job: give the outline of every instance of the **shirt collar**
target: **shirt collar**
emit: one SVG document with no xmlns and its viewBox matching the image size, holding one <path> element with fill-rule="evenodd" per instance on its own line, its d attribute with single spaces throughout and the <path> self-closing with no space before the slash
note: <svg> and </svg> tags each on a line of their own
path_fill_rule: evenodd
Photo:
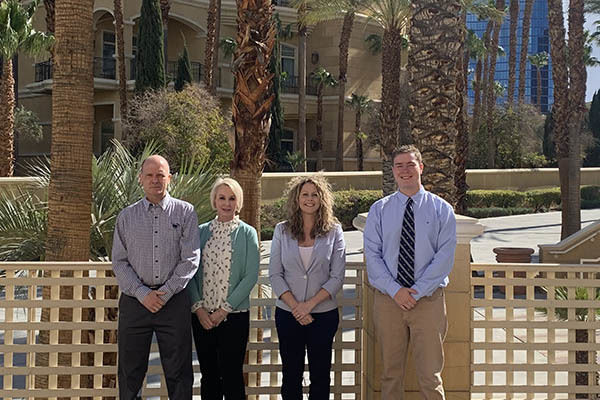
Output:
<svg viewBox="0 0 600 400">
<path fill-rule="evenodd" d="M 425 194 L 425 190 L 421 184 L 421 186 L 418 192 L 411 196 L 409 197 L 412 198 L 413 202 L 417 207 L 420 206 L 421 202 L 422 199 Z M 396 196 L 400 201 L 401 203 L 405 205 L 408 200 L 409 196 L 408 196 L 403 193 L 399 191 L 396 192 Z"/>
<path fill-rule="evenodd" d="M 165 196 L 157 205 L 158 206 L 163 210 L 165 210 L 171 200 L 171 197 L 168 192 L 167 192 Z M 145 210 L 148 210 L 153 204 L 144 196 L 142 200 L 143 205 Z"/>
</svg>

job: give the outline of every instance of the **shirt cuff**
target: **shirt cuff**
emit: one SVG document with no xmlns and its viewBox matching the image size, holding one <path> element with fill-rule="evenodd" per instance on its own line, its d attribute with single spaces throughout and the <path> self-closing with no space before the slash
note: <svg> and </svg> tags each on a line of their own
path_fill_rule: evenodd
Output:
<svg viewBox="0 0 600 400">
<path fill-rule="evenodd" d="M 196 311 L 202 307 L 202 301 L 197 301 L 197 302 L 193 304 L 191 308 L 191 312 L 195 312 Z"/>
<path fill-rule="evenodd" d="M 141 304 L 143 301 L 148 294 L 151 293 L 152 290 L 147 287 L 143 285 L 141 285 L 135 292 L 135 296 Z"/>
<path fill-rule="evenodd" d="M 225 311 L 230 312 L 234 311 L 234 309 L 226 300 L 221 307 L 221 309 L 222 307 Z"/>
</svg>

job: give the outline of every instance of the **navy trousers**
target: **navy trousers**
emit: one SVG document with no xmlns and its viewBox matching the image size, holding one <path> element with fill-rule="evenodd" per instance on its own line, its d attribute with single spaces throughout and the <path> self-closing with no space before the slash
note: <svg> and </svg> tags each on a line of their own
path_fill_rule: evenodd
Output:
<svg viewBox="0 0 600 400">
<path fill-rule="evenodd" d="M 339 315 L 337 309 L 325 312 L 311 314 L 314 320 L 311 324 L 304 326 L 300 325 L 291 313 L 280 308 L 276 308 L 275 318 L 279 341 L 280 353 L 282 360 L 283 379 L 281 393 L 283 400 L 302 400 L 302 383 L 304 368 L 305 353 L 309 354 L 308 359 L 310 379 L 309 400 L 328 400 L 330 391 L 330 376 L 333 339 L 337 330 L 339 322 Z"/>
</svg>

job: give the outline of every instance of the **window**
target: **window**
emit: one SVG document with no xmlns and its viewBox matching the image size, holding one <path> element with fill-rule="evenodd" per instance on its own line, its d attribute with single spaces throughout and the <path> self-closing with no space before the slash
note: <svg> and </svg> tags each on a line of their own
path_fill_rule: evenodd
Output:
<svg viewBox="0 0 600 400">
<path fill-rule="evenodd" d="M 101 122 L 100 132 L 101 140 L 101 154 L 105 152 L 111 145 L 111 141 L 114 137 L 114 123 L 110 120 L 105 120 Z"/>
<path fill-rule="evenodd" d="M 114 57 L 116 50 L 115 32 L 105 31 L 103 33 L 102 56 L 102 77 L 108 79 L 115 79 L 116 75 L 116 61 Z"/>
<path fill-rule="evenodd" d="M 293 154 L 294 150 L 294 131 L 287 129 L 283 129 L 281 137 L 280 145 L 281 147 L 281 153 L 285 156 L 288 152 Z"/>
<path fill-rule="evenodd" d="M 295 69 L 295 65 L 296 49 L 290 45 L 281 44 L 281 62 L 282 72 L 286 73 L 288 81 L 293 80 L 296 75 Z"/>
</svg>

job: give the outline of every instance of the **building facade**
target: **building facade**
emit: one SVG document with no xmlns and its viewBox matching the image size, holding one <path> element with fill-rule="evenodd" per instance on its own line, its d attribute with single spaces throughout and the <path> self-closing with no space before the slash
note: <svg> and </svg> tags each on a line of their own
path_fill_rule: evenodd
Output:
<svg viewBox="0 0 600 400">
<path fill-rule="evenodd" d="M 121 122 L 117 74 L 116 43 L 112 0 L 95 0 L 94 5 L 94 118 L 93 151 L 97 156 L 109 146 L 111 138 L 121 138 Z M 18 66 L 18 92 L 19 104 L 35 112 L 43 123 L 45 135 L 41 143 L 32 143 L 20 137 L 17 141 L 17 162 L 21 163 L 32 157 L 50 154 L 52 87 L 52 67 L 47 54 L 34 59 L 20 54 Z M 202 81 L 208 0 L 173 0 L 168 20 L 167 74 L 172 77 L 176 70 L 176 60 L 183 50 L 183 34 L 189 51 L 194 81 Z M 352 93 L 369 96 L 373 100 L 381 97 L 381 54 L 371 54 L 364 38 L 373 33 L 382 34 L 381 29 L 371 23 L 363 16 L 357 15 L 350 43 L 348 81 L 346 85 L 346 97 L 350 98 Z M 298 36 L 292 34 L 292 38 L 281 42 L 281 61 L 286 77 L 282 84 L 282 102 L 285 118 L 285 130 L 282 140 L 282 153 L 297 151 L 298 107 Z M 310 28 L 307 43 L 307 75 L 321 65 L 337 77 L 339 70 L 339 43 L 342 20 L 318 24 Z M 124 46 L 129 89 L 132 96 L 135 83 L 135 61 L 138 23 L 140 15 L 141 0 L 129 0 L 124 2 Z M 335 161 L 338 98 L 336 88 L 326 90 L 324 98 L 323 149 L 324 168 L 332 171 Z M 315 85 L 307 78 L 307 154 L 309 167 L 315 165 L 316 155 L 315 151 L 317 102 Z M 231 71 L 231 56 L 225 56 L 219 51 L 218 95 L 225 110 L 230 108 L 233 89 L 233 77 Z M 344 125 L 344 170 L 356 169 L 353 110 L 346 108 Z M 236 5 L 234 1 L 222 0 L 220 38 L 236 38 Z M 297 14 L 288 1 L 279 0 L 275 8 L 284 26 L 290 25 L 293 33 L 297 31 Z M 380 169 L 379 150 L 371 149 L 365 153 L 365 169 Z M 45 30 L 45 8 L 40 6 L 34 18 L 36 30 Z"/>
<path fill-rule="evenodd" d="M 526 65 L 525 102 L 535 104 L 537 100 L 537 87 L 541 84 L 541 101 L 540 108 L 543 113 L 548 113 L 553 102 L 553 85 L 551 69 L 551 60 L 549 59 L 548 65 L 541 69 L 541 82 L 538 82 L 536 68 L 528 60 Z M 550 45 L 548 27 L 548 0 L 534 0 L 531 21 L 528 54 L 532 55 L 542 52 L 550 53 Z M 508 89 L 509 67 L 508 63 L 509 51 L 509 33 L 510 21 L 507 13 L 502 24 L 499 39 L 499 44 L 504 50 L 505 54 L 498 56 L 495 76 L 495 80 L 501 83 L 504 88 Z M 518 88 L 519 65 L 518 61 L 521 53 L 522 45 L 523 19 L 525 0 L 519 0 L 519 19 L 517 31 L 517 45 L 516 50 L 517 56 L 516 75 L 517 73 L 516 86 Z M 467 28 L 475 32 L 482 39 L 487 25 L 487 21 L 479 21 L 475 15 L 469 14 L 467 18 Z M 469 76 L 469 99 L 472 105 L 474 99 L 474 93 L 472 85 L 474 76 L 472 72 Z M 498 103 L 503 103 L 507 101 L 507 95 L 505 90 L 504 96 L 498 98 Z M 471 60 L 469 68 L 474 72 L 476 60 Z M 516 88 L 515 99 L 518 93 Z"/>
</svg>

